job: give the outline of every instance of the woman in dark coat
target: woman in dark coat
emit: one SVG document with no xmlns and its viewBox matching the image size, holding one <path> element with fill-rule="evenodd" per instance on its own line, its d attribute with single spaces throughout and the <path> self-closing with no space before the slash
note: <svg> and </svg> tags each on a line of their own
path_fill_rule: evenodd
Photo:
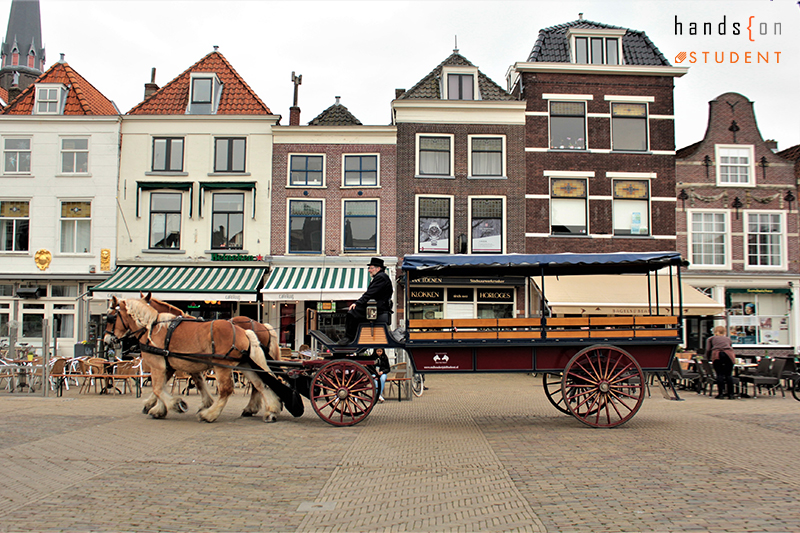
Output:
<svg viewBox="0 0 800 533">
<path fill-rule="evenodd" d="M 717 399 L 721 399 L 725 397 L 724 391 L 727 390 L 727 398 L 734 399 L 732 373 L 735 361 L 735 353 L 732 348 L 732 343 L 730 338 L 726 334 L 726 328 L 722 325 L 714 327 L 714 336 L 708 338 L 706 344 L 706 356 L 710 358 L 716 374 L 716 381 L 718 389 Z"/>
</svg>

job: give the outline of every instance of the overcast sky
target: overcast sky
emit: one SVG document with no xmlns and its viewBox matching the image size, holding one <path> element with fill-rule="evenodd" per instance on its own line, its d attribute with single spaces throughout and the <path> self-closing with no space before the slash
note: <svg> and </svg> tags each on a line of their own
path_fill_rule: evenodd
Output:
<svg viewBox="0 0 800 533">
<path fill-rule="evenodd" d="M 504 88 L 508 66 L 526 60 L 541 28 L 575 20 L 581 11 L 588 20 L 644 31 L 674 66 L 690 66 L 688 74 L 675 80 L 676 144 L 679 148 L 702 139 L 705 131 L 709 101 L 726 92 L 738 92 L 753 100 L 762 136 L 778 140 L 780 150 L 800 143 L 800 5 L 794 0 L 599 0 L 571 1 L 539 0 L 520 2 L 496 1 L 360 1 L 356 2 L 168 0 L 41 0 L 42 31 L 49 66 L 64 52 L 68 63 L 126 112 L 142 99 L 144 82 L 149 81 L 151 68 L 157 68 L 156 83 L 161 87 L 219 45 L 219 49 L 267 105 L 287 125 L 293 90 L 291 71 L 304 76 L 299 98 L 302 125 L 307 123 L 341 96 L 341 102 L 365 124 L 388 124 L 395 88 L 410 88 L 452 52 L 457 35 L 459 52 Z M 11 0 L 0 0 L 0 31 L 5 32 Z M 678 64 L 674 58 L 680 53 L 694 51 L 699 62 Z M 714 36 L 702 35 L 702 22 L 713 22 Z M 769 53 L 769 63 L 756 64 L 757 53 Z M 691 22 L 698 23 L 700 35 L 689 36 Z M 676 35 L 675 16 L 682 23 L 683 35 Z M 752 15 L 753 42 L 749 41 L 747 28 Z M 739 62 L 730 64 L 730 51 L 739 54 Z M 732 35 L 734 22 L 740 23 L 741 35 Z M 773 35 L 775 22 L 781 22 L 781 35 Z M 745 52 L 751 52 L 752 64 L 744 64 Z M 769 35 L 760 35 L 761 22 L 765 24 Z M 715 63 L 714 56 L 726 55 L 722 64 Z M 724 20 L 726 35 L 717 35 Z M 704 65 L 702 51 L 710 52 Z"/>
</svg>

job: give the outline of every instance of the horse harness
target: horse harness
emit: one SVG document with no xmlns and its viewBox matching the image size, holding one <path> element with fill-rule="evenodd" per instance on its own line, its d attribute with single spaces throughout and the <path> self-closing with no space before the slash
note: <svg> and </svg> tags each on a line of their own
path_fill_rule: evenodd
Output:
<svg viewBox="0 0 800 533">
<path fill-rule="evenodd" d="M 236 327 L 231 323 L 233 338 L 231 342 L 231 346 L 225 354 L 216 354 L 213 326 L 215 321 L 208 322 L 210 328 L 211 346 L 211 354 L 186 354 L 171 352 L 169 348 L 173 334 L 177 328 L 182 322 L 187 321 L 197 322 L 196 318 L 179 316 L 169 321 L 163 349 L 140 341 L 140 349 L 149 353 L 165 357 L 175 357 L 190 360 L 194 359 L 197 363 L 203 359 L 196 358 L 209 358 L 232 359 L 230 356 L 231 352 L 235 350 L 236 334 Z M 249 349 L 241 351 L 243 358 L 249 358 Z"/>
</svg>

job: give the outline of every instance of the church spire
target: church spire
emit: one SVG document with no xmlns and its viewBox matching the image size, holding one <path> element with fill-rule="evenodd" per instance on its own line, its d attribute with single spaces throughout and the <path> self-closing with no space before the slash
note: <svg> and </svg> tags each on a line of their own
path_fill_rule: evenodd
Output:
<svg viewBox="0 0 800 533">
<path fill-rule="evenodd" d="M 45 69 L 45 50 L 42 42 L 40 9 L 39 0 L 12 0 L 6 35 L 0 48 L 0 87 L 8 89 L 12 84 L 17 72 L 19 80 L 19 88 L 23 89 L 32 83 Z"/>
</svg>

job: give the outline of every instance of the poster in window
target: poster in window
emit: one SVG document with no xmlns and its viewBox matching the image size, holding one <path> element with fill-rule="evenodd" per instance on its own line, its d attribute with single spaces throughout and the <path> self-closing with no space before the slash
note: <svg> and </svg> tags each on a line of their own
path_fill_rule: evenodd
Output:
<svg viewBox="0 0 800 533">
<path fill-rule="evenodd" d="M 419 252 L 449 252 L 449 237 L 450 231 L 449 224 L 450 222 L 448 218 L 420 218 L 420 227 Z"/>
<path fill-rule="evenodd" d="M 634 235 L 641 233 L 641 218 L 642 220 L 641 212 L 631 212 L 631 234 Z"/>
<path fill-rule="evenodd" d="M 473 253 L 502 253 L 501 235 L 502 231 L 502 221 L 499 219 L 481 219 L 473 221 L 472 236 L 472 249 Z"/>
<path fill-rule="evenodd" d="M 744 312 L 745 315 L 756 315 L 756 307 L 755 303 L 749 302 L 743 304 Z"/>
</svg>

